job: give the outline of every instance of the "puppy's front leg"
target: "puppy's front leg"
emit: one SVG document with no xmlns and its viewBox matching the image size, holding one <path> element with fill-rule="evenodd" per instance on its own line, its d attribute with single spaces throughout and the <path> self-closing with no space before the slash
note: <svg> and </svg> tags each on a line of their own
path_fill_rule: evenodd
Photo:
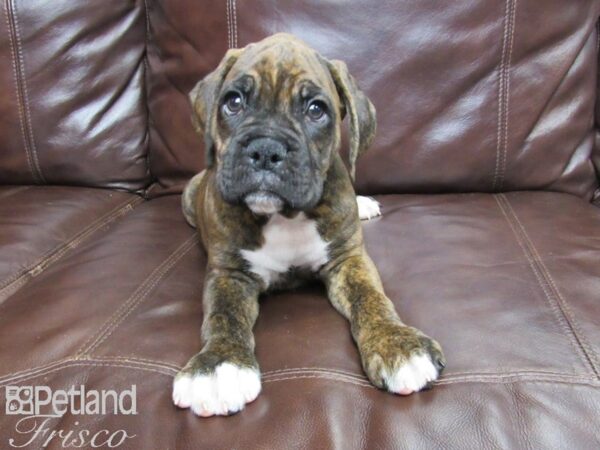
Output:
<svg viewBox="0 0 600 450">
<path fill-rule="evenodd" d="M 237 412 L 257 397 L 261 389 L 259 368 L 254 353 L 254 340 L 252 329 L 258 314 L 258 299 L 259 289 L 255 281 L 240 271 L 221 271 L 211 270 L 206 276 L 204 292 L 204 319 L 202 329 L 204 345 L 201 351 L 190 359 L 186 365 L 175 377 L 173 389 L 173 400 L 176 405 L 183 408 L 191 407 L 195 414 L 204 417 L 215 415 L 229 415 Z"/>
<path fill-rule="evenodd" d="M 335 307 L 350 321 L 352 334 L 360 352 L 363 367 L 371 382 L 378 387 L 402 395 L 407 395 L 422 389 L 438 378 L 445 365 L 445 361 L 440 345 L 417 329 L 403 324 L 383 290 L 378 273 L 372 261 L 363 249 L 361 253 L 347 258 L 326 270 L 324 277 L 330 300 Z"/>
</svg>

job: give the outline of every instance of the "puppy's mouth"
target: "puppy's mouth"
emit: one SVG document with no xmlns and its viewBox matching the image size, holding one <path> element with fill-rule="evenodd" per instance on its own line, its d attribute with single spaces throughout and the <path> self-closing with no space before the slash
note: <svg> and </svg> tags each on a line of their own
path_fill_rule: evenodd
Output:
<svg viewBox="0 0 600 450">
<path fill-rule="evenodd" d="M 265 215 L 270 215 L 279 212 L 283 209 L 285 202 L 280 196 L 270 191 L 264 190 L 259 190 L 248 194 L 244 197 L 244 201 L 250 210 L 256 214 Z"/>
</svg>

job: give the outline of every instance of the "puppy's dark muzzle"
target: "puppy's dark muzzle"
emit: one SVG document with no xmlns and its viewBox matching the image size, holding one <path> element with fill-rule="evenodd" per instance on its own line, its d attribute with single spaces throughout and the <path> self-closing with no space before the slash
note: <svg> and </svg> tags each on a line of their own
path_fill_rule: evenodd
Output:
<svg viewBox="0 0 600 450">
<path fill-rule="evenodd" d="M 304 210 L 311 209 L 321 196 L 323 184 L 322 178 L 311 158 L 311 153 L 304 143 L 290 130 L 283 129 L 276 132 L 265 126 L 259 129 L 255 125 L 251 131 L 237 130 L 237 135 L 230 142 L 230 146 L 223 154 L 223 158 L 217 172 L 217 181 L 221 194 L 226 201 L 232 203 L 247 202 L 249 196 L 256 194 L 262 199 L 266 196 L 276 197 L 292 209 Z"/>
<path fill-rule="evenodd" d="M 258 171 L 274 171 L 281 167 L 285 162 L 289 150 L 287 145 L 280 140 L 268 137 L 254 138 L 243 148 L 242 153 L 248 165 Z"/>
</svg>

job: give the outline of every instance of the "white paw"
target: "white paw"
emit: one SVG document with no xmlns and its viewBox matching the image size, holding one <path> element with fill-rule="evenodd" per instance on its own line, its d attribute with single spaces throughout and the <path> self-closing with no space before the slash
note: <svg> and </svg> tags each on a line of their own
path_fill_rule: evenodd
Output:
<svg viewBox="0 0 600 450">
<path fill-rule="evenodd" d="M 370 220 L 370 219 L 381 215 L 380 204 L 374 199 L 370 197 L 362 196 L 357 196 L 356 199 L 358 207 L 358 211 L 360 220 Z"/>
<path fill-rule="evenodd" d="M 244 408 L 245 404 L 251 402 L 256 399 L 261 389 L 260 375 L 258 371 L 250 368 L 242 368 L 230 363 L 223 363 L 218 365 L 213 373 L 201 375 L 180 375 L 174 380 L 172 397 L 175 405 L 181 408 L 191 408 L 195 414 L 204 417 L 216 415 L 227 415 L 235 413 Z"/>
<path fill-rule="evenodd" d="M 383 373 L 383 377 L 385 381 L 387 388 L 390 392 L 396 393 L 402 395 L 407 395 L 419 391 L 425 387 L 427 383 L 436 380 L 439 375 L 438 371 L 428 356 L 424 354 L 412 356 L 404 365 L 391 373 Z"/>
</svg>

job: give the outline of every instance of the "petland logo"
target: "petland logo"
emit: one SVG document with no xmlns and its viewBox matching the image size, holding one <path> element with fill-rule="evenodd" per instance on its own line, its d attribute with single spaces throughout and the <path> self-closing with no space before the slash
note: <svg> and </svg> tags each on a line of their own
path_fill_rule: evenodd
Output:
<svg viewBox="0 0 600 450">
<path fill-rule="evenodd" d="M 54 418 L 58 418 L 68 413 L 75 416 L 82 415 L 137 415 L 136 384 L 129 389 L 118 392 L 114 390 L 86 390 L 84 386 L 72 387 L 67 390 L 53 390 L 47 386 L 6 386 L 6 400 L 5 411 L 6 415 L 24 415 L 17 422 L 15 428 L 18 438 L 9 438 L 9 445 L 17 449 L 35 445 L 45 448 L 52 442 L 60 441 L 63 447 L 104 447 L 115 448 L 120 446 L 123 442 L 136 436 L 128 434 L 125 430 L 112 431 L 104 429 L 94 432 L 79 426 L 79 421 L 75 420 L 74 425 L 77 429 L 68 430 L 56 429 L 50 426 L 50 421 Z"/>
</svg>

